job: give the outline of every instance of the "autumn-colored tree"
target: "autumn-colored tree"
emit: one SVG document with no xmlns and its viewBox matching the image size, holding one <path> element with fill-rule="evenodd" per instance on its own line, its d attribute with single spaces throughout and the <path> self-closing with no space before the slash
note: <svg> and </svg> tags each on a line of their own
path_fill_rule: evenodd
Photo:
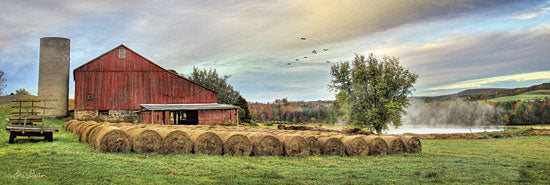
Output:
<svg viewBox="0 0 550 185">
<path fill-rule="evenodd" d="M 282 115 L 286 115 L 287 111 L 287 109 L 285 105 L 284 104 L 280 104 L 281 114 Z"/>
<path fill-rule="evenodd" d="M 265 111 L 267 114 L 267 120 L 271 120 L 273 117 L 272 113 L 272 109 L 270 105 L 268 104 L 266 105 L 265 106 Z"/>
</svg>

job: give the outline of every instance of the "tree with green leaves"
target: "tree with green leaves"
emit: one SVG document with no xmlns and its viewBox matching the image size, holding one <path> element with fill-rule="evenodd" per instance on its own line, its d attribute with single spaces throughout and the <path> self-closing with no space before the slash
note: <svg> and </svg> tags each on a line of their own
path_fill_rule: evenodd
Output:
<svg viewBox="0 0 550 185">
<path fill-rule="evenodd" d="M 30 95 L 30 94 L 26 89 L 22 88 L 15 91 L 17 92 L 14 94 L 19 95 Z"/>
<path fill-rule="evenodd" d="M 333 78 L 329 87 L 333 91 L 337 92 L 336 100 L 333 106 L 336 114 L 342 119 L 352 125 L 363 128 L 366 127 L 376 131 L 379 134 L 388 129 L 388 125 L 393 124 L 396 128 L 402 125 L 401 114 L 406 113 L 405 108 L 410 105 L 407 97 L 412 93 L 412 87 L 419 75 L 410 72 L 399 64 L 399 59 L 395 57 L 384 57 L 380 59 L 376 58 L 372 53 L 367 57 L 358 54 L 353 61 L 340 62 L 332 66 L 330 72 Z"/>
<path fill-rule="evenodd" d="M 167 71 L 176 75 L 179 75 L 177 71 L 173 69 L 167 69 Z"/>
<path fill-rule="evenodd" d="M 250 113 L 247 101 L 241 96 L 239 92 L 234 89 L 227 81 L 230 76 L 225 74 L 222 78 L 217 72 L 216 69 L 212 69 L 206 70 L 207 69 L 200 70 L 196 67 L 193 67 L 193 71 L 188 79 L 194 82 L 212 90 L 217 92 L 217 102 L 220 103 L 236 105 L 242 108 L 239 111 L 239 118 L 240 122 L 244 122 L 249 123 L 251 119 Z"/>
</svg>

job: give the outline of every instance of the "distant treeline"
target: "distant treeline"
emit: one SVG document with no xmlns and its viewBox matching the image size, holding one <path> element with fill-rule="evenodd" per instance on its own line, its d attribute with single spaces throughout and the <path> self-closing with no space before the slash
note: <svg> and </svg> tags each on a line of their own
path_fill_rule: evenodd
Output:
<svg viewBox="0 0 550 185">
<path fill-rule="evenodd" d="M 436 125 L 440 126 L 444 125 L 453 126 L 477 126 L 500 125 L 521 125 L 544 124 L 550 123 L 550 100 L 547 98 L 543 100 L 523 101 L 495 102 L 479 101 L 464 101 L 460 100 L 450 101 L 434 101 L 430 102 L 418 101 L 418 99 L 412 101 L 412 105 L 407 109 L 408 113 L 404 118 L 405 124 L 418 125 Z"/>
<path fill-rule="evenodd" d="M 250 110 L 251 114 L 253 120 L 262 122 L 267 121 L 289 122 L 294 123 L 334 123 L 336 122 L 333 111 L 331 109 L 331 105 L 332 101 L 316 101 L 306 102 L 302 101 L 298 102 L 290 102 L 285 98 L 281 99 L 277 99 L 272 103 L 249 103 Z"/>
<path fill-rule="evenodd" d="M 547 98 L 543 100 L 498 102 L 457 100 L 437 101 L 427 102 L 421 99 L 411 99 L 411 105 L 407 110 L 408 114 L 403 117 L 404 124 L 411 125 L 466 126 L 514 125 L 550 124 L 550 99 Z M 335 123 L 336 119 L 334 113 L 331 108 L 332 101 L 289 102 L 285 99 L 278 99 L 271 103 L 249 103 L 252 120 L 263 122 L 270 121 L 296 123 Z"/>
<path fill-rule="evenodd" d="M 550 124 L 550 101 L 547 97 L 545 100 L 525 101 L 520 101 L 500 102 L 496 105 L 503 108 L 505 110 L 502 115 L 504 119 L 508 125 L 516 125 L 539 124 Z"/>
</svg>

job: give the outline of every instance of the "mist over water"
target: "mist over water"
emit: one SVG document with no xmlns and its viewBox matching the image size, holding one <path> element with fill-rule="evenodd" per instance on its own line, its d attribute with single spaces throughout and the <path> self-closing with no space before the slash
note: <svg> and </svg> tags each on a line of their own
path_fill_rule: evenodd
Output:
<svg viewBox="0 0 550 185">
<path fill-rule="evenodd" d="M 413 98 L 409 100 L 411 104 L 407 109 L 407 114 L 403 115 L 403 125 L 397 129 L 392 126 L 383 133 L 390 134 L 417 133 L 418 134 L 441 133 L 467 133 L 504 130 L 502 126 L 504 122 L 502 115 L 503 110 L 494 106 L 490 103 L 484 102 L 474 102 L 459 100 L 440 101 L 431 103 L 427 103 L 423 100 Z"/>
<path fill-rule="evenodd" d="M 470 133 L 487 132 L 500 131 L 504 130 L 504 127 L 494 127 L 496 126 L 488 127 L 446 127 L 442 128 L 438 127 L 433 127 L 418 125 L 414 125 L 416 126 L 402 126 L 396 129 L 394 127 L 390 127 L 390 129 L 383 132 L 385 134 L 402 134 L 406 133 L 423 134 L 437 134 L 458 133 Z"/>
</svg>

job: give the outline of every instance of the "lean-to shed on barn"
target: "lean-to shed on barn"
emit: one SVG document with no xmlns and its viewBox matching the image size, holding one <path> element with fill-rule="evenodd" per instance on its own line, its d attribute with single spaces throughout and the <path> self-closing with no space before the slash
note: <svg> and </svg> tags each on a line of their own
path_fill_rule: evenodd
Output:
<svg viewBox="0 0 550 185">
<path fill-rule="evenodd" d="M 79 67 L 74 70 L 75 90 L 75 119 L 88 119 L 99 118 L 119 121 L 138 119 L 143 123 L 168 124 L 200 124 L 237 123 L 237 106 L 217 104 L 217 93 L 176 74 L 171 73 L 123 45 L 121 45 Z"/>
</svg>

